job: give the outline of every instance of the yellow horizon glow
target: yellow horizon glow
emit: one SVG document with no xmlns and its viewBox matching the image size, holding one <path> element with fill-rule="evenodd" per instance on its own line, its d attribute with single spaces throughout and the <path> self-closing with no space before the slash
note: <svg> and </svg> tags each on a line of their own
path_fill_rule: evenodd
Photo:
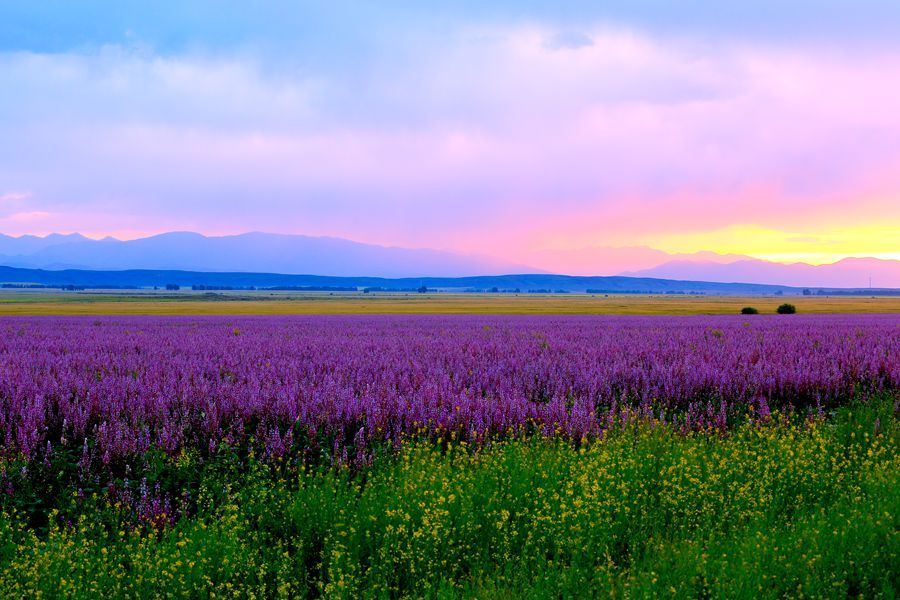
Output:
<svg viewBox="0 0 900 600">
<path fill-rule="evenodd" d="M 702 251 L 711 251 L 721 254 L 739 254 L 779 263 L 803 262 L 815 265 L 830 264 L 849 257 L 867 257 L 900 260 L 900 227 L 890 224 L 814 231 L 790 232 L 748 224 L 741 224 L 715 230 L 654 236 L 653 240 L 646 240 L 647 245 L 671 253 L 692 253 Z"/>
</svg>

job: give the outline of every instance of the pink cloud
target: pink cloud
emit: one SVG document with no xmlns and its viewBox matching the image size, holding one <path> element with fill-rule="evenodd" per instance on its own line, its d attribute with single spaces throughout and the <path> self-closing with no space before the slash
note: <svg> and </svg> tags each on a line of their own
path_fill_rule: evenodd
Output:
<svg viewBox="0 0 900 600">
<path fill-rule="evenodd" d="M 22 90 L 16 125 L 0 120 L 0 129 L 13 144 L 0 150 L 1 162 L 41 198 L 28 209 L 59 216 L 59 227 L 80 223 L 113 231 L 153 226 L 221 233 L 250 229 L 345 236 L 373 242 L 494 253 L 519 261 L 533 252 L 592 247 L 653 245 L 657 236 L 750 224 L 810 235 L 843 222 L 900 227 L 900 107 L 900 81 L 884 75 L 900 71 L 900 48 L 833 51 L 660 37 L 620 29 L 585 29 L 581 43 L 549 44 L 556 32 L 538 27 L 454 31 L 429 53 L 409 52 L 363 81 L 335 81 L 324 75 L 276 78 L 245 57 L 158 59 L 109 50 L 97 57 L 27 55 L 2 58 L 0 88 Z M 67 98 L 64 111 L 46 98 Z"/>
<path fill-rule="evenodd" d="M 32 197 L 32 194 L 29 192 L 18 192 L 12 191 L 0 195 L 0 202 L 5 203 L 16 203 L 21 202 L 28 199 Z"/>
</svg>

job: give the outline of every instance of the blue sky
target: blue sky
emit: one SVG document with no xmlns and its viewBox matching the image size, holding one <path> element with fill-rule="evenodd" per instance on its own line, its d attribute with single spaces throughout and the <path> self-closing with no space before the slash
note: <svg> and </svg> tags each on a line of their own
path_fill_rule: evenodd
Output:
<svg viewBox="0 0 900 600">
<path fill-rule="evenodd" d="M 0 232 L 14 234 L 65 231 L 132 237 L 181 228 L 216 234 L 255 230 L 344 236 L 363 241 L 488 253 L 527 263 L 532 252 L 646 245 L 675 253 L 708 250 L 824 262 L 852 255 L 893 256 L 900 245 L 900 83 L 900 4 L 893 1 L 571 1 L 513 2 L 2 2 L 0 7 Z"/>
<path fill-rule="evenodd" d="M 869 1 L 833 0 L 774 0 L 714 2 L 698 0 L 623 0 L 602 2 L 582 0 L 491 2 L 475 1 L 445 2 L 383 1 L 275 2 L 268 0 L 253 3 L 229 1 L 85 2 L 57 0 L 36 2 L 3 2 L 0 29 L 0 49 L 56 52 L 95 47 L 104 44 L 130 44 L 138 40 L 161 52 L 183 52 L 201 47 L 214 52 L 250 45 L 282 52 L 312 51 L 312 60 L 344 59 L 380 47 L 379 37 L 417 27 L 432 30 L 472 23 L 539 22 L 555 27 L 576 29 L 601 22 L 631 26 L 654 32 L 777 39 L 799 42 L 817 40 L 830 44 L 893 43 L 900 34 L 897 3 L 890 0 Z M 328 58 L 315 52 L 328 48 Z"/>
</svg>

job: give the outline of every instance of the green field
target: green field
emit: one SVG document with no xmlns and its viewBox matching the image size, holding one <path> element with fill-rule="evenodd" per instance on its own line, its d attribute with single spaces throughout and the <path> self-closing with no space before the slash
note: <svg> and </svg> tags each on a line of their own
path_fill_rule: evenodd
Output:
<svg viewBox="0 0 900 600">
<path fill-rule="evenodd" d="M 651 421 L 633 424 L 587 446 L 546 439 L 511 439 L 481 448 L 412 440 L 398 455 L 386 454 L 361 470 L 303 467 L 291 462 L 263 463 L 248 454 L 225 452 L 206 464 L 190 453 L 171 458 L 151 453 L 133 472 L 134 480 L 186 499 L 184 516 L 175 523 L 135 524 L 133 508 L 105 500 L 105 487 L 94 491 L 58 485 L 78 457 L 28 465 L 34 486 L 0 497 L 0 586 L 6 597 L 311 597 L 560 598 L 577 597 L 776 598 L 895 597 L 900 590 L 898 518 L 900 511 L 900 460 L 894 395 L 847 406 L 828 419 L 781 418 L 738 426 L 734 431 L 685 434 Z M 3 471 L 14 474 L 25 465 L 6 458 Z"/>
<path fill-rule="evenodd" d="M 755 306 L 762 313 L 774 313 L 777 306 L 785 301 L 795 304 L 799 313 L 900 313 L 900 296 L 875 297 L 861 296 L 766 296 L 744 297 L 737 296 L 538 294 L 471 294 L 361 293 L 231 292 L 207 293 L 197 292 L 159 293 L 37 292 L 5 291 L 0 294 L 0 315 L 127 315 L 134 314 L 163 315 L 230 315 L 351 314 L 552 314 L 567 315 L 590 314 L 667 314 L 672 315 L 737 314 L 743 306 Z"/>
<path fill-rule="evenodd" d="M 81 465 L 83 455 L 96 439 L 51 445 L 29 458 L 10 450 L 0 455 L 0 596 L 12 598 L 598 598 L 895 598 L 900 592 L 900 397 L 894 387 L 875 394 L 859 386 L 856 400 L 842 402 L 833 410 L 742 416 L 726 429 L 689 429 L 646 416 L 614 424 L 596 439 L 504 432 L 469 446 L 448 432 L 407 433 L 396 447 L 387 442 L 370 447 L 372 459 L 332 463 L 331 446 L 300 443 L 282 458 L 259 455 L 265 446 L 236 443 L 166 452 L 157 446 L 92 472 Z M 900 313 L 899 297 L 760 297 L 629 295 L 392 294 L 228 292 L 224 293 L 72 293 L 15 291 L 0 294 L 0 315 L 431 314 L 736 314 L 746 305 L 770 314 L 783 302 L 795 303 L 800 313 Z M 87 385 L 103 385 L 103 371 L 90 371 Z"/>
</svg>

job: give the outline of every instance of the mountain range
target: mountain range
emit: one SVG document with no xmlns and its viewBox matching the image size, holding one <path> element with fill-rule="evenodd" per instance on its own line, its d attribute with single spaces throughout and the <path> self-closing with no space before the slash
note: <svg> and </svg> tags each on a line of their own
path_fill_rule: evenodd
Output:
<svg viewBox="0 0 900 600">
<path fill-rule="evenodd" d="M 380 246 L 331 237 L 258 233 L 207 237 L 193 232 L 172 232 L 131 240 L 119 240 L 111 237 L 95 240 L 76 233 L 13 237 L 0 234 L 0 265 L 27 269 L 116 271 L 131 270 L 169 270 L 203 272 L 266 273 L 343 277 L 422 278 L 493 276 L 514 273 L 563 273 L 573 275 L 620 276 L 700 282 L 742 283 L 825 288 L 866 288 L 870 286 L 877 288 L 900 288 L 900 261 L 871 258 L 847 258 L 832 264 L 815 266 L 803 263 L 783 264 L 743 256 L 711 253 L 672 254 L 648 247 L 595 247 L 572 250 L 545 250 L 528 253 L 522 258 L 525 264 L 482 255 L 470 255 L 438 250 Z"/>
<path fill-rule="evenodd" d="M 523 293 L 535 292 L 546 293 L 572 292 L 583 293 L 694 293 L 756 295 L 760 294 L 801 293 L 799 288 L 753 284 L 699 282 L 614 276 L 597 276 L 591 277 L 548 274 L 531 274 L 460 277 L 411 277 L 405 278 L 349 277 L 266 273 L 218 272 L 205 272 L 174 270 L 42 270 L 0 266 L 0 281 L 4 285 L 21 286 L 68 287 L 94 289 L 159 287 L 168 289 L 177 286 L 211 292 L 224 289 L 261 289 L 343 291 L 367 289 L 378 291 L 415 291 L 424 286 L 429 290 L 450 291 L 497 291 Z"/>
<path fill-rule="evenodd" d="M 806 287 L 879 288 L 900 288 L 900 261 L 871 258 L 846 258 L 831 264 L 813 265 L 803 263 L 783 264 L 754 259 L 744 259 L 727 263 L 695 262 L 684 260 L 670 261 L 651 268 L 621 274 L 627 276 L 673 279 L 695 279 L 714 282 L 733 282 L 760 283 Z"/>
<path fill-rule="evenodd" d="M 190 232 L 172 232 L 131 240 L 103 239 L 94 241 L 79 234 L 13 237 L 0 235 L 0 265 L 24 268 L 51 269 L 125 270 L 130 269 L 253 272 L 342 276 L 368 276 L 381 277 L 490 275 L 517 272 L 534 272 L 530 267 L 485 256 L 467 255 L 429 249 L 413 249 L 361 243 L 339 238 L 259 233 L 222 236 L 207 236 Z"/>
</svg>

